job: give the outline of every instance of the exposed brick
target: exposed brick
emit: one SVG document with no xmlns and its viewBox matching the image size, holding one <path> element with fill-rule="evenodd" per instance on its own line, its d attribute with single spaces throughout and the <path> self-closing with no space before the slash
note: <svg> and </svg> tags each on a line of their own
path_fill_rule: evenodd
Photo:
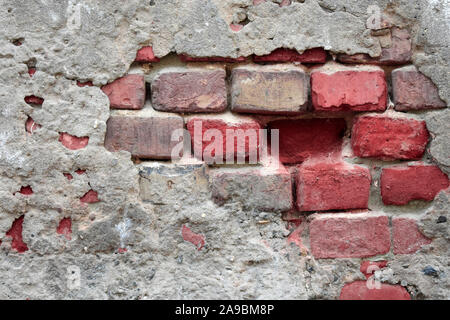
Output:
<svg viewBox="0 0 450 320">
<path fill-rule="evenodd" d="M 431 80 L 420 72 L 413 66 L 408 66 L 403 68 L 395 69 L 392 73 L 392 84 L 395 109 L 401 111 L 417 110 L 443 108 L 446 107 L 445 102 L 440 99 L 437 88 Z"/>
<path fill-rule="evenodd" d="M 230 63 L 234 63 L 243 62 L 247 59 L 244 57 L 235 58 L 225 57 L 214 56 L 210 57 L 194 57 L 183 54 L 180 54 L 179 57 L 181 61 L 186 63 L 189 62 L 215 62 Z M 230 25 L 230 27 L 234 32 L 238 31 L 242 29 L 242 25 Z"/>
<path fill-rule="evenodd" d="M 187 128 L 190 133 L 195 154 L 195 150 L 201 150 L 201 154 L 204 155 L 206 149 L 208 157 L 210 154 L 213 158 L 218 154 L 223 153 L 223 159 L 235 159 L 238 153 L 245 155 L 247 159 L 251 153 L 256 159 L 259 148 L 259 130 L 261 127 L 257 121 L 250 119 L 243 119 L 236 122 L 232 122 L 220 119 L 208 118 L 202 118 L 194 117 L 187 122 Z M 208 130 L 218 130 L 222 137 L 223 144 L 220 145 L 221 150 L 212 150 L 216 137 L 211 139 L 206 139 L 204 133 Z M 227 148 L 227 142 L 233 145 L 233 151 L 231 148 Z M 194 132 L 197 124 L 197 138 Z M 243 141 L 238 145 L 238 141 Z M 208 159 L 201 159 L 206 161 Z"/>
<path fill-rule="evenodd" d="M 105 140 L 105 148 L 112 152 L 123 150 L 130 152 L 135 157 L 147 159 L 170 159 L 172 148 L 178 143 L 171 141 L 173 131 L 184 128 L 183 118 L 177 116 L 157 117 L 118 116 L 111 116 L 107 122 L 107 130 Z"/>
<path fill-rule="evenodd" d="M 33 190 L 32 190 L 31 186 L 22 186 L 19 192 L 20 194 L 25 195 L 31 195 L 33 194 Z"/>
<path fill-rule="evenodd" d="M 433 241 L 428 238 L 420 232 L 416 220 L 408 218 L 392 218 L 393 232 L 393 247 L 394 254 L 411 254 L 416 252 L 423 246 L 431 243 Z"/>
<path fill-rule="evenodd" d="M 33 77 L 36 72 L 36 68 L 32 67 L 28 68 L 28 73 L 30 77 Z"/>
<path fill-rule="evenodd" d="M 67 240 L 71 240 L 72 229 L 72 225 L 71 218 L 63 218 L 59 223 L 57 229 L 57 233 L 63 235 Z"/>
<path fill-rule="evenodd" d="M 382 48 L 381 55 L 378 57 L 371 58 L 368 54 L 357 54 L 353 55 L 339 54 L 338 56 L 338 60 L 345 63 L 371 64 L 380 65 L 396 65 L 408 63 L 411 59 L 412 55 L 411 39 L 408 31 L 394 27 L 391 30 L 391 46 L 387 48 Z"/>
<path fill-rule="evenodd" d="M 132 109 L 134 110 L 143 108 L 145 102 L 146 92 L 145 80 L 143 75 L 134 74 L 130 74 L 116 80 L 102 87 L 102 91 L 109 97 L 110 103 L 110 107 L 114 109 Z"/>
<path fill-rule="evenodd" d="M 278 48 L 269 54 L 261 56 L 253 56 L 253 61 L 258 63 L 263 62 L 290 62 L 313 63 L 326 63 L 327 54 L 323 48 L 315 48 L 306 50 L 302 53 L 292 49 Z"/>
<path fill-rule="evenodd" d="M 346 123 L 344 119 L 301 119 L 297 120 L 279 120 L 271 122 L 267 125 L 271 129 L 279 129 L 279 145 L 280 161 L 284 163 L 297 163 L 302 162 L 311 157 L 331 157 L 340 153 L 342 148 L 343 138 L 346 128 Z"/>
<path fill-rule="evenodd" d="M 80 82 L 82 81 L 77 81 L 77 86 L 80 87 L 84 87 L 88 86 L 89 87 L 94 86 L 92 82 L 93 81 Z"/>
<path fill-rule="evenodd" d="M 154 108 L 161 111 L 178 112 L 221 112 L 225 110 L 227 105 L 227 93 L 225 80 L 226 74 L 224 69 L 188 69 L 180 72 L 175 71 L 164 72 L 155 77 L 152 83 L 152 102 Z"/>
<path fill-rule="evenodd" d="M 411 300 L 410 294 L 408 293 L 406 289 L 399 285 L 380 284 L 380 288 L 376 288 L 368 289 L 366 281 L 356 281 L 345 285 L 342 290 L 340 296 L 340 300 Z"/>
<path fill-rule="evenodd" d="M 194 233 L 190 228 L 183 225 L 181 231 L 183 239 L 184 240 L 194 244 L 198 251 L 199 251 L 204 247 L 205 243 L 205 239 L 203 235 Z"/>
<path fill-rule="evenodd" d="M 355 155 L 364 158 L 375 158 L 384 160 L 407 159 L 420 159 L 423 155 L 429 138 L 429 134 L 425 122 L 413 119 L 397 117 L 377 116 L 363 116 L 356 118 L 353 127 L 351 144 Z"/>
<path fill-rule="evenodd" d="M 100 201 L 98 198 L 98 194 L 97 192 L 93 190 L 89 190 L 87 193 L 80 198 L 80 201 L 84 203 L 95 203 Z"/>
<path fill-rule="evenodd" d="M 44 101 L 44 99 L 43 98 L 32 95 L 30 96 L 26 96 L 24 99 L 24 100 L 27 104 L 42 105 Z"/>
<path fill-rule="evenodd" d="M 25 124 L 26 131 L 31 134 L 34 134 L 32 133 L 42 127 L 38 124 L 30 117 L 29 116 Z"/>
<path fill-rule="evenodd" d="M 58 141 L 62 143 L 63 146 L 71 150 L 78 150 L 83 148 L 87 146 L 89 141 L 89 137 L 79 137 L 65 133 L 60 133 L 59 139 Z"/>
<path fill-rule="evenodd" d="M 289 114 L 303 112 L 307 111 L 308 103 L 309 77 L 300 67 L 280 65 L 273 66 L 259 66 L 241 67 L 233 69 L 232 74 L 232 87 L 231 91 L 232 99 L 232 110 L 236 112 L 270 114 Z"/>
<path fill-rule="evenodd" d="M 381 193 L 384 204 L 389 205 L 404 205 L 413 200 L 419 200 L 432 201 L 439 192 L 449 187 L 449 180 L 446 174 L 441 171 L 438 166 L 422 165 L 414 165 L 416 166 L 383 168 L 380 180 L 381 184 Z"/>
<path fill-rule="evenodd" d="M 210 171 L 210 180 L 212 191 L 213 200 L 220 205 L 229 202 L 234 202 L 241 203 L 245 209 L 251 209 L 273 211 L 289 211 L 292 207 L 292 186 L 291 177 L 289 173 L 285 168 L 281 167 L 277 170 L 263 167 L 258 169 L 250 168 L 221 168 Z"/>
<path fill-rule="evenodd" d="M 315 111 L 385 111 L 387 104 L 387 87 L 385 79 L 384 71 L 380 69 L 369 70 L 353 69 L 342 70 L 333 71 L 325 69 L 320 69 L 312 72 L 311 77 L 311 87 L 312 103 Z"/>
<path fill-rule="evenodd" d="M 151 46 L 146 46 L 138 50 L 135 61 L 137 62 L 154 63 L 158 62 L 161 60 L 159 58 L 155 57 L 153 50 Z"/>
<path fill-rule="evenodd" d="M 360 270 L 366 277 L 366 278 L 370 278 L 375 272 L 384 268 L 387 267 L 388 263 L 386 260 L 382 260 L 384 261 L 365 261 L 361 263 Z"/>
<path fill-rule="evenodd" d="M 297 186 L 297 206 L 300 211 L 318 211 L 331 210 L 354 209 L 364 209 L 368 207 L 371 180 L 371 176 L 369 170 L 363 167 L 344 163 L 317 163 L 300 165 L 296 176 Z"/>
<path fill-rule="evenodd" d="M 6 232 L 6 236 L 12 237 L 12 241 L 11 246 L 12 248 L 20 253 L 22 253 L 29 250 L 28 249 L 27 244 L 23 242 L 23 235 L 22 237 L 23 225 L 24 217 L 22 214 L 22 216 L 16 219 L 15 220 L 12 225 L 9 231 Z"/>
<path fill-rule="evenodd" d="M 363 258 L 388 253 L 390 248 L 390 237 L 388 217 L 371 213 L 365 213 L 359 214 L 355 213 L 341 214 L 332 213 L 334 214 L 316 214 L 310 224 L 310 242 L 312 254 L 316 258 Z"/>
</svg>

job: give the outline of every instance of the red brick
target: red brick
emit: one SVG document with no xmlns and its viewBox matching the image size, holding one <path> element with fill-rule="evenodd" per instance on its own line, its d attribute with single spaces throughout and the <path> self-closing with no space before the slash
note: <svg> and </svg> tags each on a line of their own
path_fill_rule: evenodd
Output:
<svg viewBox="0 0 450 320">
<path fill-rule="evenodd" d="M 32 67 L 28 68 L 28 73 L 30 77 L 33 77 L 36 72 L 36 68 Z"/>
<path fill-rule="evenodd" d="M 23 226 L 24 216 L 21 216 L 14 221 L 9 231 L 6 232 L 6 236 L 12 237 L 12 241 L 11 246 L 12 248 L 20 253 L 22 253 L 29 250 L 28 249 L 27 244 L 23 242 L 23 235 L 22 237 Z"/>
<path fill-rule="evenodd" d="M 384 268 L 387 267 L 388 263 L 386 260 L 382 260 L 384 261 L 365 261 L 361 263 L 360 270 L 366 277 L 366 278 L 370 278 L 375 272 Z"/>
<path fill-rule="evenodd" d="M 77 86 L 80 87 L 84 87 L 88 86 L 89 87 L 94 86 L 92 82 L 93 81 L 89 81 L 83 82 L 77 81 Z"/>
<path fill-rule="evenodd" d="M 259 66 L 241 67 L 233 69 L 232 74 L 232 86 L 231 90 L 232 102 L 232 111 L 237 112 L 267 114 L 296 114 L 307 111 L 309 91 L 309 77 L 301 68 L 293 66 L 277 65 L 271 65 L 267 66 Z"/>
<path fill-rule="evenodd" d="M 134 110 L 143 108 L 145 102 L 146 92 L 145 80 L 143 75 L 134 74 L 130 74 L 118 79 L 113 82 L 102 87 L 102 91 L 109 97 L 110 103 L 110 107 L 114 109 L 130 109 Z"/>
<path fill-rule="evenodd" d="M 412 49 L 410 36 L 408 31 L 393 27 L 391 30 L 391 46 L 387 48 L 382 48 L 381 55 L 378 57 L 371 58 L 368 54 L 357 54 L 353 55 L 339 54 L 337 58 L 340 61 L 346 63 L 368 64 L 383 65 L 395 65 L 404 64 L 410 62 L 412 55 Z"/>
<path fill-rule="evenodd" d="M 299 211 L 319 211 L 332 210 L 355 209 L 364 209 L 368 207 L 371 180 L 371 176 L 369 170 L 363 167 L 344 163 L 320 163 L 304 164 L 299 167 L 296 177 L 297 183 L 297 206 Z"/>
<path fill-rule="evenodd" d="M 213 56 L 211 57 L 194 57 L 183 54 L 180 54 L 179 57 L 181 61 L 186 63 L 189 62 L 214 62 L 231 63 L 235 63 L 247 61 L 245 57 L 234 58 L 226 57 Z M 230 25 L 230 27 L 234 32 L 238 31 L 242 29 L 242 25 Z"/>
<path fill-rule="evenodd" d="M 225 80 L 226 74 L 224 69 L 187 69 L 183 71 L 164 72 L 155 77 L 152 83 L 152 100 L 153 106 L 156 110 L 172 112 L 221 112 L 225 110 L 227 106 L 227 92 Z"/>
<path fill-rule="evenodd" d="M 313 71 L 311 75 L 311 87 L 312 103 L 315 111 L 385 111 L 387 104 L 387 87 L 383 70 L 361 70 L 356 68 L 352 70 L 338 71 L 330 71 L 322 70 Z"/>
<path fill-rule="evenodd" d="M 384 160 L 407 159 L 419 159 L 423 156 L 429 138 L 429 134 L 424 121 L 406 118 L 396 118 L 384 116 L 363 116 L 357 118 L 354 123 L 352 133 L 352 140 L 351 142 L 354 154 L 359 157 L 368 158 L 375 158 Z"/>
<path fill-rule="evenodd" d="M 42 127 L 38 124 L 30 117 L 29 116 L 25 124 L 26 131 L 31 134 L 34 134 L 32 133 Z"/>
<path fill-rule="evenodd" d="M 24 99 L 24 100 L 27 104 L 42 105 L 44 101 L 44 99 L 33 95 L 29 96 L 26 96 Z"/>
<path fill-rule="evenodd" d="M 111 116 L 107 122 L 107 130 L 105 140 L 105 148 L 112 152 L 123 150 L 130 152 L 135 157 L 147 159 L 170 159 L 172 149 L 178 142 L 171 142 L 172 132 L 178 129 L 183 129 L 184 125 L 183 119 L 177 116 L 159 117 L 116 116 Z"/>
<path fill-rule="evenodd" d="M 393 238 L 394 254 L 411 254 L 416 252 L 423 246 L 431 243 L 432 240 L 423 235 L 420 231 L 417 225 L 417 221 L 413 219 L 405 218 L 392 218 L 393 232 Z"/>
<path fill-rule="evenodd" d="M 89 141 L 89 137 L 79 137 L 71 135 L 67 133 L 60 133 L 60 136 L 58 141 L 62 143 L 63 146 L 71 150 L 76 150 L 81 149 L 87 146 Z"/>
<path fill-rule="evenodd" d="M 194 233 L 190 228 L 183 225 L 181 230 L 182 236 L 184 241 L 187 241 L 193 244 L 194 244 L 198 251 L 199 251 L 204 247 L 205 243 L 205 239 L 203 235 Z"/>
<path fill-rule="evenodd" d="M 379 289 L 375 288 L 369 289 L 366 281 L 356 281 L 345 285 L 342 290 L 340 296 L 340 300 L 411 300 L 410 294 L 408 293 L 406 289 L 399 285 L 381 284 Z"/>
<path fill-rule="evenodd" d="M 98 194 L 97 192 L 93 190 L 89 190 L 87 193 L 80 198 L 80 201 L 84 203 L 95 203 L 100 201 L 98 198 Z"/>
<path fill-rule="evenodd" d="M 258 63 L 265 62 L 290 62 L 313 63 L 326 63 L 327 54 L 323 48 L 315 48 L 306 50 L 300 54 L 297 50 L 282 48 L 278 48 L 269 54 L 261 56 L 253 56 L 253 61 Z"/>
<path fill-rule="evenodd" d="M 63 218 L 62 221 L 61 219 L 57 228 L 57 233 L 63 235 L 67 240 L 71 240 L 72 229 L 71 227 L 72 225 L 71 218 Z"/>
<path fill-rule="evenodd" d="M 267 125 L 271 129 L 279 129 L 279 145 L 280 161 L 284 163 L 299 163 L 313 157 L 332 157 L 339 154 L 342 148 L 343 138 L 346 128 L 346 123 L 344 119 L 301 119 L 297 120 L 279 120 L 271 122 Z"/>
<path fill-rule="evenodd" d="M 413 200 L 419 200 L 432 201 L 439 192 L 449 187 L 449 181 L 447 175 L 440 170 L 438 166 L 417 165 L 416 166 L 383 168 L 380 180 L 381 184 L 381 193 L 384 204 L 389 205 L 404 205 Z"/>
<path fill-rule="evenodd" d="M 135 61 L 138 62 L 155 63 L 160 61 L 160 59 L 156 57 L 155 56 L 153 50 L 151 46 L 147 46 L 138 50 Z"/>
<path fill-rule="evenodd" d="M 402 67 L 404 68 L 395 69 L 392 73 L 392 84 L 395 109 L 401 111 L 418 110 L 444 108 L 447 105 L 439 97 L 438 89 L 430 79 L 421 73 L 413 66 Z"/>
<path fill-rule="evenodd" d="M 334 213 L 330 214 L 316 214 L 310 225 L 310 242 L 312 254 L 316 258 L 363 258 L 387 253 L 390 249 L 390 237 L 388 217 L 371 213 L 365 213 L 359 214 L 355 213 L 339 214 Z"/>
<path fill-rule="evenodd" d="M 259 168 L 246 167 L 248 168 L 223 168 L 211 170 L 210 175 L 210 181 L 213 200 L 220 205 L 229 202 L 241 203 L 244 208 L 250 210 L 275 211 L 280 212 L 289 211 L 292 207 L 293 198 L 292 195 L 292 181 L 290 173 L 282 166 L 277 170 L 265 167 Z"/>
<path fill-rule="evenodd" d="M 244 154 L 247 159 L 250 154 L 254 154 L 256 160 L 259 148 L 259 130 L 261 127 L 257 121 L 250 119 L 243 119 L 237 122 L 230 122 L 221 119 L 207 118 L 202 118 L 194 117 L 187 122 L 187 128 L 190 133 L 194 150 L 201 150 L 201 154 L 203 155 L 205 150 L 209 145 L 214 144 L 214 138 L 210 140 L 204 139 L 204 133 L 208 130 L 218 130 L 222 136 L 223 139 L 222 150 L 219 151 L 223 154 L 223 159 L 235 159 L 238 154 L 238 140 L 244 142 L 244 144 L 239 146 L 240 154 Z M 198 141 L 195 140 L 195 123 L 197 123 L 198 131 Z M 227 142 L 234 145 L 233 150 L 227 150 Z M 214 158 L 218 150 L 211 151 L 211 153 L 207 152 L 209 154 Z M 228 141 L 231 138 L 234 142 Z M 253 136 L 254 140 L 249 139 Z M 227 138 L 227 129 L 229 133 Z"/>
<path fill-rule="evenodd" d="M 29 186 L 22 186 L 19 192 L 24 195 L 29 195 L 33 194 L 33 191 L 31 187 Z"/>
</svg>

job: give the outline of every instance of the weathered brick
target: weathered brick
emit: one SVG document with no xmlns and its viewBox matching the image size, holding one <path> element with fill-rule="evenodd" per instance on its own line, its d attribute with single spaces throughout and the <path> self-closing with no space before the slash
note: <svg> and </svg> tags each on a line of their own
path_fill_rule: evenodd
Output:
<svg viewBox="0 0 450 320">
<path fill-rule="evenodd" d="M 318 163 L 314 162 L 313 164 L 304 164 L 299 167 L 296 177 L 297 189 L 297 206 L 300 211 L 318 211 L 331 210 L 354 209 L 364 209 L 368 207 L 371 180 L 371 176 L 368 169 L 360 166 L 352 165 L 341 162 L 337 163 Z"/>
<path fill-rule="evenodd" d="M 64 133 L 60 133 L 59 139 L 58 141 L 65 147 L 71 150 L 78 150 L 83 148 L 87 146 L 89 141 L 89 137 L 85 136 L 83 137 L 79 137 L 72 135 L 62 132 Z"/>
<path fill-rule="evenodd" d="M 130 109 L 134 110 L 143 108 L 145 102 L 146 92 L 145 80 L 143 75 L 134 74 L 130 74 L 118 79 L 113 82 L 102 87 L 102 91 L 109 97 L 110 103 L 110 107 L 114 109 Z"/>
<path fill-rule="evenodd" d="M 383 70 L 373 67 L 377 69 L 363 69 L 357 68 L 341 70 L 339 69 L 333 70 L 328 68 L 324 69 L 319 69 L 311 73 L 311 87 L 312 103 L 315 111 L 385 111 L 387 104 L 387 87 Z"/>
<path fill-rule="evenodd" d="M 416 252 L 423 246 L 431 243 L 432 240 L 423 235 L 418 228 L 416 220 L 407 218 L 392 218 L 393 232 L 393 247 L 394 254 L 411 254 Z"/>
<path fill-rule="evenodd" d="M 384 268 L 387 267 L 388 263 L 385 259 L 381 261 L 365 261 L 361 263 L 360 270 L 366 277 L 366 278 L 370 278 L 375 272 Z"/>
<path fill-rule="evenodd" d="M 409 66 L 393 70 L 392 72 L 392 86 L 395 109 L 401 111 L 417 110 L 443 108 L 446 107 L 445 102 L 440 99 L 437 88 L 431 80 L 420 72 L 413 66 Z"/>
<path fill-rule="evenodd" d="M 183 119 L 177 116 L 157 117 L 152 117 L 126 116 L 116 115 L 110 117 L 107 123 L 107 130 L 105 140 L 105 148 L 112 152 L 123 150 L 130 152 L 134 156 L 145 159 L 170 159 L 172 149 L 178 143 L 171 141 L 173 131 L 179 129 L 183 129 L 184 125 Z"/>
<path fill-rule="evenodd" d="M 388 217 L 371 213 L 357 213 L 339 214 L 333 213 L 331 214 L 316 214 L 310 224 L 310 239 L 311 251 L 315 258 L 360 258 L 373 256 L 387 253 L 390 249 L 390 237 Z"/>
<path fill-rule="evenodd" d="M 408 293 L 406 289 L 399 285 L 393 285 L 381 283 L 379 288 L 374 287 L 374 288 L 369 289 L 367 285 L 367 281 L 356 281 L 345 285 L 341 291 L 340 300 L 411 300 L 410 294 Z"/>
<path fill-rule="evenodd" d="M 279 129 L 279 149 L 280 161 L 283 163 L 297 163 L 302 162 L 309 158 L 316 157 L 332 157 L 339 154 L 342 148 L 343 138 L 346 128 L 346 123 L 344 119 L 301 119 L 297 120 L 279 120 L 271 122 L 267 125 L 271 129 Z"/>
<path fill-rule="evenodd" d="M 210 175 L 210 181 L 213 200 L 220 205 L 229 202 L 234 202 L 241 203 L 244 208 L 249 210 L 286 211 L 291 210 L 293 201 L 291 177 L 289 173 L 285 168 L 281 167 L 277 170 L 265 167 L 259 168 L 223 168 L 211 170 Z"/>
<path fill-rule="evenodd" d="M 187 69 L 182 71 L 167 71 L 156 76 L 152 83 L 152 100 L 153 106 L 156 110 L 174 112 L 221 112 L 225 110 L 227 105 L 227 93 L 225 80 L 226 74 L 224 69 Z"/>
<path fill-rule="evenodd" d="M 30 117 L 29 116 L 25 124 L 26 131 L 31 134 L 34 134 L 32 133 L 42 127 L 38 124 Z"/>
<path fill-rule="evenodd" d="M 64 218 L 62 219 L 61 219 L 56 230 L 57 234 L 63 235 L 66 239 L 67 240 L 71 240 L 72 228 L 72 223 L 71 218 Z"/>
<path fill-rule="evenodd" d="M 22 216 L 14 220 L 14 221 L 10 229 L 6 232 L 6 236 L 10 237 L 12 238 L 11 247 L 15 250 L 20 253 L 25 253 L 23 252 L 28 251 L 28 247 L 26 243 L 23 242 L 23 235 L 22 237 L 23 225 L 24 217 L 22 214 Z"/>
<path fill-rule="evenodd" d="M 340 62 L 349 63 L 367 64 L 384 65 L 396 65 L 408 63 L 411 59 L 412 55 L 412 49 L 410 36 L 408 30 L 400 29 L 395 27 L 391 29 L 391 44 L 388 48 L 383 48 L 379 57 L 372 58 L 367 54 L 357 54 L 353 55 L 339 54 L 337 58 Z"/>
<path fill-rule="evenodd" d="M 90 190 L 80 198 L 80 201 L 83 203 L 96 203 L 100 201 L 98 197 L 98 193 L 97 192 L 93 190 Z"/>
<path fill-rule="evenodd" d="M 357 117 L 353 126 L 351 142 L 354 154 L 359 157 L 368 158 L 375 158 L 384 160 L 407 159 L 420 159 L 423 155 L 429 138 L 429 134 L 424 121 L 407 118 L 382 116 L 368 116 Z"/>
<path fill-rule="evenodd" d="M 151 46 L 145 46 L 138 50 L 135 60 L 136 62 L 155 63 L 160 61 L 160 59 L 155 56 L 153 50 Z"/>
<path fill-rule="evenodd" d="M 236 112 L 268 114 L 288 114 L 306 112 L 308 105 L 309 77 L 300 67 L 281 65 L 271 65 L 269 66 L 259 66 L 241 67 L 233 69 L 232 74 L 232 87 L 231 91 L 232 101 L 232 110 Z"/>
<path fill-rule="evenodd" d="M 246 118 L 238 119 L 233 119 L 233 121 L 227 121 L 226 119 L 214 118 L 211 117 L 205 118 L 194 117 L 187 122 L 187 128 L 190 133 L 195 156 L 200 156 L 196 150 L 201 151 L 201 155 L 204 155 L 206 149 L 207 156 L 211 155 L 211 159 L 222 152 L 224 159 L 235 159 L 238 154 L 243 155 L 247 159 L 251 154 L 256 160 L 258 155 L 259 145 L 259 130 L 262 126 L 255 120 Z M 216 150 L 212 147 L 215 143 L 216 138 L 206 137 L 204 135 L 207 130 L 212 134 L 220 133 L 223 142 L 220 146 L 221 150 Z M 227 143 L 234 147 L 227 148 Z M 209 162 L 206 158 L 202 160 Z M 196 127 L 198 132 L 195 132 Z"/>
<path fill-rule="evenodd" d="M 432 201 L 439 192 L 449 187 L 449 180 L 446 174 L 441 171 L 438 166 L 428 165 L 414 165 L 416 166 L 383 168 L 380 180 L 381 184 L 381 194 L 384 204 L 389 205 L 404 205 L 413 200 L 419 200 Z"/>
<path fill-rule="evenodd" d="M 326 63 L 327 54 L 323 48 L 315 48 L 306 50 L 302 53 L 292 49 L 279 48 L 267 55 L 259 56 L 253 56 L 253 61 L 258 63 L 263 62 L 290 62 L 313 63 Z"/>
</svg>

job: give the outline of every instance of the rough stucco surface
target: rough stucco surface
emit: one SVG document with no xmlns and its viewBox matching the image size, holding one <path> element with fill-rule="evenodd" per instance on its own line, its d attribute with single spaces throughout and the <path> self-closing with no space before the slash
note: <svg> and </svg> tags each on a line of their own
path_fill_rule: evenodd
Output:
<svg viewBox="0 0 450 320">
<path fill-rule="evenodd" d="M 0 236 L 3 240 L 0 247 L 0 298 L 162 298 L 182 299 L 211 298 L 300 299 L 337 298 L 344 283 L 352 279 L 365 279 L 359 270 L 359 259 L 316 260 L 302 248 L 286 240 L 289 232 L 280 214 L 245 210 L 238 204 L 232 203 L 219 207 L 212 201 L 206 183 L 190 174 L 179 175 L 162 171 L 152 191 L 164 201 L 142 202 L 139 195 L 139 166 L 135 166 L 128 152 L 110 153 L 104 147 L 106 122 L 110 115 L 109 100 L 99 87 L 121 76 L 129 70 L 138 49 L 144 45 L 152 45 L 156 55 L 162 57 L 171 53 L 184 53 L 195 56 L 225 56 L 234 57 L 266 54 L 279 47 L 295 48 L 300 51 L 320 46 L 333 53 L 367 53 L 375 57 L 381 53 L 380 45 L 365 27 L 368 5 L 376 3 L 394 24 L 410 30 L 415 48 L 414 64 L 438 86 L 441 98 L 449 104 L 449 1 L 426 0 L 410 1 L 304 0 L 281 8 L 271 1 L 253 7 L 250 0 L 85 1 L 65 0 L 0 0 Z M 448 257 L 450 253 L 448 223 L 435 224 L 439 216 L 448 216 L 449 196 L 443 191 L 432 205 L 414 204 L 402 209 L 391 209 L 421 217 L 421 230 L 435 241 L 412 256 L 387 256 L 389 267 L 376 275 L 384 282 L 403 284 L 415 298 L 438 299 L 449 298 L 450 290 Z M 416 114 L 425 118 L 433 138 L 426 156 L 450 174 L 450 122 L 448 109 Z M 23 237 L 31 252 L 21 254 L 12 251 L 5 235 L 14 220 L 24 214 Z M 59 132 L 90 137 L 88 148 L 75 152 L 64 148 L 58 141 Z M 207 245 L 200 252 L 181 238 L 181 225 L 188 225 L 193 231 L 204 235 Z M 72 241 L 63 241 L 55 231 L 59 221 L 65 217 L 72 218 Z M 67 266 L 78 266 L 81 271 L 81 287 L 71 290 L 67 285 Z M 79 199 L 91 188 L 98 191 L 100 202 L 89 206 L 80 205 Z M 31 136 L 25 134 L 24 125 L 28 115 L 44 126 Z M 24 102 L 24 96 L 35 95 L 46 99 L 41 108 L 33 108 Z M 246 16 L 244 29 L 236 34 L 230 30 L 229 23 L 239 23 L 243 12 Z M 69 183 L 61 172 L 73 172 L 79 168 L 87 171 Z M 28 197 L 13 194 L 28 184 L 35 193 Z M 27 73 L 29 61 L 36 61 L 37 72 L 32 79 Z M 94 87 L 78 87 L 75 80 L 94 82 Z M 437 270 L 437 276 L 426 275 L 423 271 L 428 265 Z M 169 179 L 178 188 L 165 190 Z M 118 248 L 128 247 L 125 254 L 117 254 Z M 23 44 L 17 47 L 13 42 L 19 38 Z M 375 200 L 372 207 L 381 205 Z"/>
</svg>

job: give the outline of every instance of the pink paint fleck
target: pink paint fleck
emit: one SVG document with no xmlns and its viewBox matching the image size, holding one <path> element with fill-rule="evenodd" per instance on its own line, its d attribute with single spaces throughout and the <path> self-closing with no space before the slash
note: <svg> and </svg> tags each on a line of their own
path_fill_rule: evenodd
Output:
<svg viewBox="0 0 450 320">
<path fill-rule="evenodd" d="M 287 240 L 287 244 L 293 243 L 299 247 L 302 254 L 307 254 L 308 250 L 303 244 L 302 242 L 301 235 L 304 229 L 305 229 L 305 225 L 303 224 L 302 223 L 300 219 L 293 222 L 294 226 L 298 227 L 288 236 Z"/>
<path fill-rule="evenodd" d="M 60 222 L 57 228 L 57 233 L 63 235 L 64 235 L 67 240 L 71 240 L 72 229 L 71 227 L 72 225 L 71 218 L 63 218 Z"/>
<path fill-rule="evenodd" d="M 86 170 L 79 169 L 74 172 L 77 173 L 79 175 L 85 174 L 86 172 Z"/>
<path fill-rule="evenodd" d="M 80 201 L 84 203 L 95 203 L 100 201 L 98 198 L 98 194 L 97 192 L 93 190 L 89 190 L 84 196 L 80 198 Z"/>
<path fill-rule="evenodd" d="M 205 240 L 203 235 L 197 234 L 191 231 L 192 230 L 184 225 L 183 225 L 181 230 L 183 239 L 186 241 L 190 242 L 195 245 L 198 251 L 199 251 L 203 248 L 205 244 Z"/>
<path fill-rule="evenodd" d="M 8 236 L 12 238 L 12 245 L 11 243 L 12 248 L 19 252 L 20 253 L 22 253 L 28 250 L 28 249 L 27 245 L 23 242 L 22 232 L 23 230 L 23 226 L 24 216 L 21 216 L 13 222 L 11 229 L 6 233 L 6 236 Z"/>
<path fill-rule="evenodd" d="M 89 137 L 78 137 L 71 135 L 67 133 L 60 133 L 59 141 L 67 148 L 71 150 L 77 150 L 86 147 L 89 141 Z"/>
<path fill-rule="evenodd" d="M 118 253 L 122 254 L 127 252 L 127 248 L 119 248 L 118 251 Z"/>
</svg>

